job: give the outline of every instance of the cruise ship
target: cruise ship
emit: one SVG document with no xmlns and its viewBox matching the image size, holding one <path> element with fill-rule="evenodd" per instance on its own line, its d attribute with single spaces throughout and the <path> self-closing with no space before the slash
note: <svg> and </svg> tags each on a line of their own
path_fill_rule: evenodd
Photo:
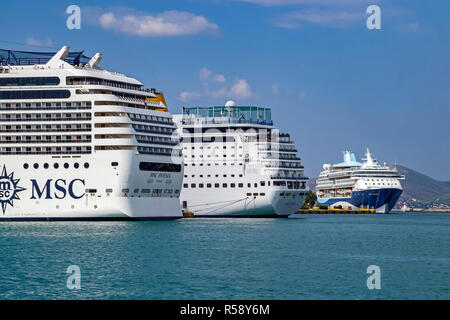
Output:
<svg viewBox="0 0 450 320">
<path fill-rule="evenodd" d="M 183 108 L 183 114 L 173 116 L 181 137 L 184 160 L 184 179 L 180 199 L 184 213 L 192 214 L 196 217 L 270 217 L 287 216 L 294 213 L 302 206 L 307 192 L 307 179 L 304 175 L 304 169 L 294 144 L 291 140 L 289 134 L 281 134 L 273 125 L 271 117 L 271 109 L 253 106 L 236 106 L 235 101 L 229 101 L 223 106 Z"/>
<path fill-rule="evenodd" d="M 69 47 L 65 46 L 55 53 L 0 50 L 0 220 L 129 220 L 176 219 L 182 217 L 179 199 L 183 178 L 182 153 L 178 133 L 162 94 L 153 89 L 144 89 L 143 84 L 136 79 L 99 68 L 102 54 L 98 53 L 91 58 L 87 57 L 81 52 L 69 52 Z"/>
<path fill-rule="evenodd" d="M 336 208 L 363 209 L 372 209 L 379 213 L 389 213 L 397 202 L 402 192 L 402 187 L 400 181 L 405 178 L 395 170 L 385 165 L 380 165 L 372 156 L 368 148 L 363 163 L 357 161 L 354 152 L 346 150 L 343 154 L 343 159 L 342 163 L 332 165 L 328 164 L 323 165 L 323 170 L 320 174 L 317 180 L 316 190 L 318 203 L 324 205 Z"/>
</svg>

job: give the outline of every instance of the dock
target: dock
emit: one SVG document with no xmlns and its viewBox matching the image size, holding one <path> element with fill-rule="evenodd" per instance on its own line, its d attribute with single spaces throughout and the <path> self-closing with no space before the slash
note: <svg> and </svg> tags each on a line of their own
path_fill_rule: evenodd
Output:
<svg viewBox="0 0 450 320">
<path fill-rule="evenodd" d="M 300 209 L 295 213 L 298 214 L 372 214 L 377 212 L 373 209 L 365 209 L 363 208 L 355 210 L 351 209 L 346 209 L 342 208 L 342 209 L 331 208 L 325 209 L 314 208 L 310 209 Z"/>
</svg>

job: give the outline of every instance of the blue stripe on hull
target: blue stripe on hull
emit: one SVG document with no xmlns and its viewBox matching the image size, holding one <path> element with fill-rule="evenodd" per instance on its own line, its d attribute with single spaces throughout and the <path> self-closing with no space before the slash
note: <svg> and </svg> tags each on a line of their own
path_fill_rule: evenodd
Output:
<svg viewBox="0 0 450 320">
<path fill-rule="evenodd" d="M 338 198 L 318 199 L 319 203 L 330 206 L 338 202 L 346 202 L 356 207 L 366 207 L 373 208 L 377 209 L 381 207 L 385 204 L 387 204 L 387 210 L 388 212 L 392 210 L 400 196 L 402 192 L 402 189 L 388 188 L 383 189 L 376 189 L 360 191 L 352 191 L 352 198 Z"/>
</svg>

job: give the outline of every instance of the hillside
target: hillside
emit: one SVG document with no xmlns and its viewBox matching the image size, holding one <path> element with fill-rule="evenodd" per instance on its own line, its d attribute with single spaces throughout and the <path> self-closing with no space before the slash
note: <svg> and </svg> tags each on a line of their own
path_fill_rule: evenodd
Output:
<svg viewBox="0 0 450 320">
<path fill-rule="evenodd" d="M 450 182 L 443 182 L 435 180 L 428 176 L 403 166 L 397 165 L 397 169 L 399 173 L 405 176 L 405 180 L 401 181 L 403 188 L 403 192 L 396 206 L 398 209 L 405 201 L 408 207 L 419 208 L 446 207 L 444 206 L 450 207 Z M 315 190 L 316 179 L 310 179 L 308 183 L 311 190 Z"/>
<path fill-rule="evenodd" d="M 403 187 L 403 193 L 399 200 L 398 205 L 406 202 L 409 207 L 422 207 L 426 208 L 444 206 L 450 206 L 450 182 L 443 182 L 435 180 L 432 178 L 423 174 L 403 166 L 397 165 L 397 169 L 401 175 L 405 175 L 405 179 L 402 183 Z"/>
</svg>

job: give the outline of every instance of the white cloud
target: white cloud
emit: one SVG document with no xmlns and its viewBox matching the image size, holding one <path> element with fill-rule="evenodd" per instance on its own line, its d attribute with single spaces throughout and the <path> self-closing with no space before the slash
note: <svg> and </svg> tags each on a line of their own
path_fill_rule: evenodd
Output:
<svg viewBox="0 0 450 320">
<path fill-rule="evenodd" d="M 183 91 L 185 92 L 181 92 L 179 98 L 180 101 L 186 102 L 199 99 L 201 96 L 201 94 L 197 92 L 193 92 Z"/>
<path fill-rule="evenodd" d="M 200 80 L 204 81 L 204 82 L 212 80 L 213 81 L 221 83 L 225 82 L 226 80 L 223 74 L 217 74 L 213 75 L 213 71 L 207 68 L 207 67 L 203 67 L 200 69 L 199 76 Z"/>
<path fill-rule="evenodd" d="M 202 67 L 200 70 L 199 74 L 200 80 L 205 81 L 207 81 L 211 75 L 212 73 L 212 71 L 205 67 Z"/>
<path fill-rule="evenodd" d="M 172 36 L 191 35 L 203 33 L 216 33 L 220 28 L 215 24 L 209 21 L 204 17 L 189 12 L 172 10 L 156 14 L 138 13 L 128 8 L 118 8 L 106 10 L 96 7 L 86 7 L 87 22 L 94 25 L 98 24 L 102 28 L 106 30 L 111 30 L 127 34 L 149 37 L 157 37 Z"/>
<path fill-rule="evenodd" d="M 359 22 L 364 23 L 366 15 L 365 11 L 351 10 L 343 11 L 345 10 L 338 11 L 331 9 L 309 8 L 311 9 L 306 9 L 292 12 L 279 16 L 272 20 L 272 24 L 281 28 L 296 28 L 301 27 L 302 23 L 319 25 L 327 27 L 334 27 L 339 28 L 351 26 L 353 24 Z"/>
<path fill-rule="evenodd" d="M 236 79 L 234 83 L 231 88 L 229 88 L 223 87 L 217 90 L 213 91 L 210 95 L 213 97 L 218 98 L 241 99 L 243 99 L 248 98 L 252 96 L 252 94 L 250 86 L 246 80 L 240 79 Z"/>
<path fill-rule="evenodd" d="M 250 87 L 246 80 L 238 79 L 237 79 L 233 86 L 232 86 L 230 91 L 231 97 L 232 98 L 247 98 L 251 96 L 251 92 Z"/>
<path fill-rule="evenodd" d="M 225 75 L 219 74 L 218 74 L 214 76 L 213 79 L 216 82 L 222 83 L 226 81 L 225 77 L 223 76 Z"/>
<path fill-rule="evenodd" d="M 253 96 L 250 86 L 246 80 L 242 79 L 236 78 L 231 87 L 224 85 L 226 81 L 224 74 L 214 74 L 213 71 L 206 67 L 202 67 L 199 72 L 199 77 L 201 81 L 203 89 L 203 92 L 195 91 L 184 91 L 180 93 L 179 100 L 185 102 L 193 100 L 197 100 L 202 97 L 236 99 L 245 99 Z"/>
<path fill-rule="evenodd" d="M 272 86 L 272 90 L 273 94 L 278 95 L 279 93 L 279 85 L 277 84 L 273 84 Z"/>
<path fill-rule="evenodd" d="M 45 47 L 53 47 L 54 45 L 51 39 L 49 38 L 43 39 L 39 39 L 32 37 L 28 37 L 26 40 L 26 44 L 30 46 Z"/>
<path fill-rule="evenodd" d="M 268 21 L 273 25 L 280 28 L 295 29 L 300 27 L 305 24 L 320 25 L 320 26 L 338 28 L 348 27 L 359 22 L 364 23 L 366 16 L 366 7 L 373 4 L 378 4 L 385 0 L 233 0 L 235 1 L 251 3 L 264 6 L 288 6 L 296 8 L 290 12 L 273 17 Z"/>
</svg>

